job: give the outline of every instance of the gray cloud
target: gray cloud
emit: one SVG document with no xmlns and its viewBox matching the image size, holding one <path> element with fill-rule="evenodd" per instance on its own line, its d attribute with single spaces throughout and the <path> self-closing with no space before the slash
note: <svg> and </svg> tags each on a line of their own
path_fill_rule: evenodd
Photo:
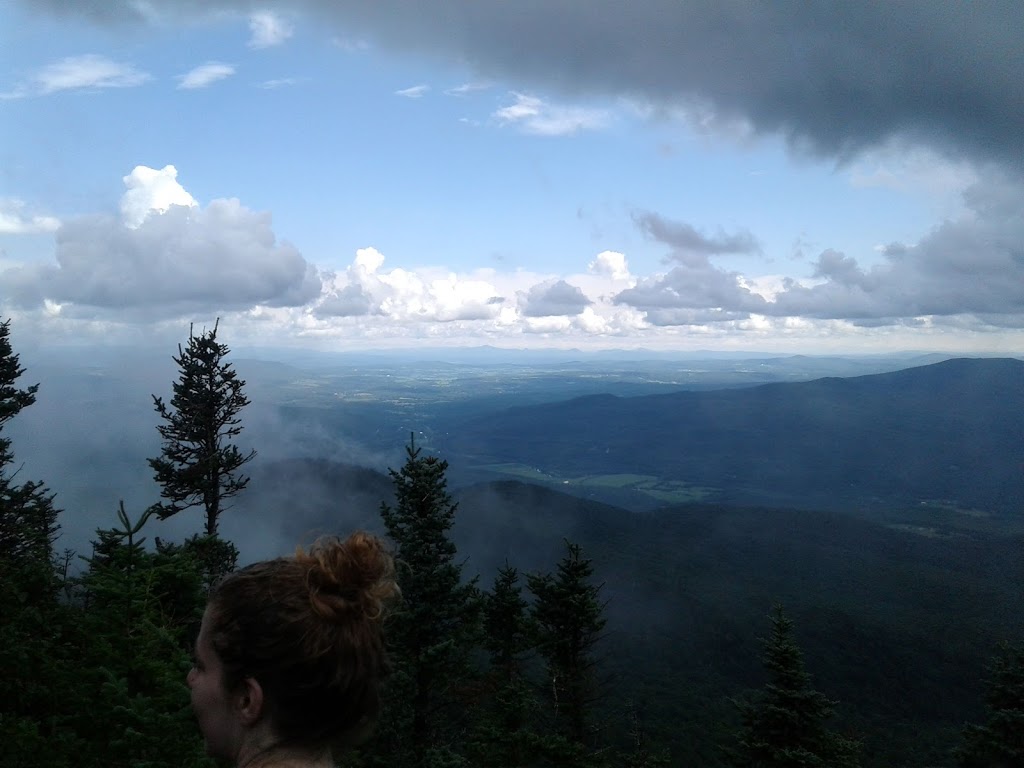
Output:
<svg viewBox="0 0 1024 768">
<path fill-rule="evenodd" d="M 738 274 L 720 269 L 710 264 L 706 256 L 695 256 L 687 263 L 672 269 L 667 274 L 641 280 L 633 287 L 622 291 L 614 297 L 614 303 L 627 305 L 645 312 L 648 321 L 656 325 L 687 325 L 745 318 L 750 312 L 765 312 L 766 301 L 742 285 Z"/>
<path fill-rule="evenodd" d="M 521 300 L 521 310 L 523 315 L 529 317 L 568 316 L 577 315 L 592 303 L 584 294 L 580 288 L 569 284 L 563 280 L 552 280 L 533 286 Z"/>
<path fill-rule="evenodd" d="M 846 320 L 863 327 L 919 326 L 924 318 L 972 317 L 974 328 L 978 322 L 995 327 L 1022 327 L 1019 323 L 1024 311 L 1024 213 L 1019 204 L 1022 188 L 1003 177 L 991 177 L 969 189 L 964 196 L 967 211 L 961 217 L 942 222 L 915 244 L 891 243 L 880 250 L 880 258 L 868 266 L 844 253 L 828 248 L 814 259 L 810 285 L 788 280 L 772 301 L 748 289 L 739 274 L 718 268 L 710 262 L 710 248 L 676 253 L 677 265 L 666 274 L 645 279 L 614 296 L 614 301 L 645 312 L 647 321 L 659 326 L 737 320 L 750 313 L 772 316 Z M 657 239 L 683 246 L 692 235 L 690 227 L 668 224 Z"/>
<path fill-rule="evenodd" d="M 362 285 L 353 283 L 345 286 L 336 292 L 325 297 L 323 301 L 314 308 L 314 314 L 321 317 L 348 317 L 363 316 L 373 314 L 381 314 L 380 307 Z"/>
<path fill-rule="evenodd" d="M 824 282 L 810 287 L 791 284 L 765 310 L 767 314 L 852 319 L 862 322 L 879 319 L 972 314 L 981 319 L 1004 315 L 1008 319 L 1024 313 L 1024 215 L 1018 207 L 1016 216 L 1006 216 L 1004 210 L 1014 189 L 998 183 L 988 186 L 976 185 L 965 198 L 972 209 L 959 219 L 944 221 L 914 245 L 892 244 L 883 249 L 883 261 L 865 269 L 854 259 L 832 250 L 821 253 L 815 263 L 815 277 Z"/>
<path fill-rule="evenodd" d="M 695 110 L 714 123 L 741 120 L 758 132 L 784 135 L 793 145 L 824 156 L 844 158 L 896 136 L 922 141 L 947 151 L 1003 160 L 1019 168 L 1024 157 L 1024 50 L 1019 33 L 1024 27 L 1024 4 L 1009 2 L 965 3 L 949 0 L 896 3 L 808 3 L 797 0 L 753 4 L 744 0 L 639 0 L 629 3 L 552 0 L 541 3 L 509 3 L 504 0 L 444 0 L 430 4 L 414 0 L 295 0 L 261 5 L 318 11 L 351 35 L 383 45 L 471 63 L 481 77 L 502 77 L 571 95 L 612 94 L 660 108 Z M 197 15 L 230 8 L 245 12 L 252 4 L 241 0 L 152 0 L 144 4 L 129 0 L 86 0 L 73 4 L 49 0 L 23 0 L 62 13 L 80 12 L 103 21 Z"/>
<path fill-rule="evenodd" d="M 755 253 L 760 251 L 760 245 L 752 234 L 744 230 L 731 234 L 720 231 L 716 236 L 705 236 L 689 224 L 671 221 L 651 212 L 636 212 L 633 216 L 635 222 L 644 234 L 671 247 L 677 252 L 713 255 L 719 254 Z"/>
<path fill-rule="evenodd" d="M 318 296 L 322 284 L 318 272 L 292 245 L 276 241 L 269 214 L 252 212 L 233 200 L 214 200 L 205 210 L 174 205 L 164 213 L 150 215 L 135 229 L 110 216 L 90 216 L 70 220 L 57 231 L 56 266 L 31 266 L 9 269 L 0 276 L 0 293 L 22 305 L 40 304 L 44 299 L 77 305 L 80 312 L 88 307 L 163 316 L 199 309 L 242 309 L 260 304 L 272 306 L 299 306 Z"/>
</svg>

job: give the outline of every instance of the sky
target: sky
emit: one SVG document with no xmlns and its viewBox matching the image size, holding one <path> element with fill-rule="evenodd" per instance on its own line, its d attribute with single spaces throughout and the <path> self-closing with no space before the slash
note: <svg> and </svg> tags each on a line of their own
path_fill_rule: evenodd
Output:
<svg viewBox="0 0 1024 768">
<path fill-rule="evenodd" d="M 1024 331 L 1024 5 L 1014 2 L 836 3 L 644 0 L 623 3 L 600 0 L 299 0 L 257 3 L 225 0 L 11 0 L 0 4 L 0 317 L 11 318 L 14 346 L 170 342 L 220 317 L 221 336 L 233 345 L 346 351 L 461 346 L 843 353 L 927 350 L 967 354 L 1020 354 Z"/>
</svg>

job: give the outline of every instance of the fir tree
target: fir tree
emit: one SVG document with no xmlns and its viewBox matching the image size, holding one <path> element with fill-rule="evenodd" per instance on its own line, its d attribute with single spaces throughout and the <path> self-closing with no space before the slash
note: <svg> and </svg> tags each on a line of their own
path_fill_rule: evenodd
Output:
<svg viewBox="0 0 1024 768">
<path fill-rule="evenodd" d="M 533 727 L 537 705 L 532 685 L 527 678 L 525 665 L 534 645 L 534 634 L 527 603 L 522 597 L 518 571 L 506 564 L 497 574 L 491 592 L 484 594 L 484 647 L 490 658 L 484 684 L 485 696 L 480 717 L 469 745 L 469 754 L 473 765 L 497 768 L 513 768 L 534 764 L 536 754 L 544 752 L 544 740 Z"/>
<path fill-rule="evenodd" d="M 770 616 L 771 633 L 764 643 L 763 663 L 768 674 L 768 681 L 760 696 L 739 703 L 743 724 L 736 748 L 728 750 L 733 763 L 744 768 L 851 768 L 858 765 L 859 742 L 847 738 L 828 729 L 827 722 L 833 715 L 835 703 L 812 687 L 810 677 L 805 668 L 802 653 L 793 636 L 793 622 L 785 615 L 781 606 L 777 605 Z"/>
<path fill-rule="evenodd" d="M 667 750 L 657 748 L 651 745 L 648 735 L 643 725 L 637 706 L 631 701 L 627 706 L 629 729 L 628 735 L 632 749 L 621 756 L 621 764 L 626 768 L 664 768 L 672 763 Z"/>
<path fill-rule="evenodd" d="M 15 765 L 68 766 L 77 741 L 63 724 L 62 706 L 74 693 L 77 683 L 65 644 L 65 633 L 74 626 L 67 607 L 58 602 L 59 581 L 56 577 L 53 546 L 59 530 L 52 494 L 40 481 L 18 482 L 11 440 L 1 434 L 4 426 L 24 409 L 34 403 L 38 385 L 19 388 L 16 383 L 24 372 L 10 342 L 10 321 L 0 322 L 0 586 L 0 670 L 0 742 L 3 760 Z"/>
<path fill-rule="evenodd" d="M 388 534 L 394 543 L 403 604 L 386 631 L 394 666 L 387 696 L 387 715 L 378 742 L 389 755 L 389 765 L 434 766 L 462 764 L 461 748 L 468 725 L 464 722 L 466 698 L 470 695 L 472 672 L 470 656 L 479 639 L 480 602 L 475 580 L 462 582 L 462 565 L 456 561 L 456 548 L 449 536 L 457 507 L 446 490 L 447 462 L 432 456 L 424 456 L 412 439 L 406 449 L 407 459 L 400 471 L 390 470 L 395 489 L 396 507 L 381 504 L 381 515 Z"/>
<path fill-rule="evenodd" d="M 250 402 L 243 393 L 244 381 L 238 378 L 230 363 L 224 361 L 230 349 L 217 341 L 218 323 L 214 328 L 197 336 L 190 330 L 188 347 L 184 349 L 179 345 L 179 355 L 173 358 L 179 369 L 179 377 L 173 386 L 173 396 L 168 407 L 160 397 L 153 395 L 154 407 L 163 422 L 157 428 L 164 441 L 161 457 L 148 459 L 156 480 L 162 487 L 161 495 L 166 501 L 153 506 L 162 520 L 194 506 L 202 506 L 206 515 L 205 534 L 216 537 L 220 514 L 226 509 L 224 502 L 245 488 L 250 478 L 239 473 L 240 469 L 256 455 L 254 450 L 244 455 L 232 441 L 242 432 L 238 413 Z"/>
<path fill-rule="evenodd" d="M 194 635 L 204 602 L 204 567 L 184 548 L 147 550 L 141 531 L 154 512 L 148 509 L 136 522 L 128 518 L 122 502 L 118 511 L 119 527 L 98 531 L 93 553 L 81 581 L 83 592 L 83 631 L 80 650 L 82 686 L 92 698 L 77 716 L 76 731 L 89 740 L 83 757 L 92 755 L 96 765 L 156 768 L 207 765 L 190 706 L 186 677 L 189 666 L 188 645 Z"/>
<path fill-rule="evenodd" d="M 528 586 L 535 599 L 532 608 L 532 618 L 536 626 L 538 652 L 546 663 L 546 680 L 543 688 L 549 695 L 554 717 L 553 732 L 562 737 L 573 747 L 573 754 L 568 762 L 576 764 L 595 753 L 593 711 L 599 693 L 596 672 L 597 659 L 595 649 L 606 623 L 600 593 L 602 586 L 592 584 L 593 569 L 591 561 L 583 556 L 579 545 L 566 541 L 567 553 L 559 563 L 556 574 L 528 575 Z"/>
<path fill-rule="evenodd" d="M 986 701 L 989 712 L 988 721 L 983 725 L 969 725 L 964 732 L 964 743 L 957 751 L 958 765 L 962 768 L 1024 768 L 1024 645 L 1013 646 L 1005 642 L 1000 647 L 991 665 L 987 682 Z"/>
<path fill-rule="evenodd" d="M 29 481 L 20 484 L 16 482 L 18 470 L 12 470 L 14 456 L 10 439 L 2 435 L 3 427 L 26 407 L 34 404 L 38 384 L 21 389 L 15 385 L 23 372 L 18 355 L 14 353 L 9 339 L 10 321 L 0 322 L 0 575 L 8 595 L 13 592 L 21 602 L 45 599 L 55 587 L 53 556 L 53 546 L 59 531 L 57 520 L 59 512 L 53 505 L 53 495 L 41 482 Z"/>
</svg>

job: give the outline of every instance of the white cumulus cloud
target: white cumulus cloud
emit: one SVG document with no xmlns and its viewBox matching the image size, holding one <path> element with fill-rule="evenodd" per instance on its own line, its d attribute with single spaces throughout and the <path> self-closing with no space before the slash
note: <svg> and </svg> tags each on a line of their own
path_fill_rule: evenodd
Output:
<svg viewBox="0 0 1024 768">
<path fill-rule="evenodd" d="M 61 314 L 96 317 L 111 312 L 149 318 L 245 309 L 256 305 L 301 306 L 320 295 L 320 275 L 291 244 L 278 241 L 272 229 L 270 214 L 251 211 L 234 199 L 213 200 L 203 209 L 177 182 L 173 165 L 160 170 L 139 166 L 123 179 L 127 188 L 122 203 L 122 218 L 100 215 L 78 217 L 64 223 L 56 233 L 56 266 L 32 264 L 7 269 L 0 277 L 0 295 L 21 306 L 58 307 Z"/>
<path fill-rule="evenodd" d="M 374 248 L 358 249 L 355 258 L 344 274 L 335 276 L 332 284 L 325 287 L 324 295 L 313 311 L 320 317 L 352 317 L 378 315 L 396 323 L 417 322 L 433 322 L 446 323 L 458 321 L 489 320 L 497 317 L 504 301 L 491 282 L 475 277 L 461 276 L 455 273 L 433 274 L 429 270 L 419 273 L 399 268 L 383 271 L 384 255 Z"/>
<path fill-rule="evenodd" d="M 196 67 L 180 77 L 178 88 L 187 90 L 204 88 L 210 85 L 233 75 L 236 70 L 234 66 L 226 63 L 211 61 Z"/>
<path fill-rule="evenodd" d="M 158 170 L 144 166 L 136 166 L 130 174 L 122 178 L 127 190 L 121 198 L 121 211 L 124 225 L 130 228 L 137 228 L 153 212 L 164 213 L 172 206 L 196 207 L 198 202 L 177 182 L 177 170 L 172 164 Z"/>
<path fill-rule="evenodd" d="M 594 261 L 588 263 L 588 270 L 593 274 L 610 276 L 613 280 L 630 280 L 631 277 L 625 255 L 615 251 L 607 250 L 597 254 Z"/>
</svg>

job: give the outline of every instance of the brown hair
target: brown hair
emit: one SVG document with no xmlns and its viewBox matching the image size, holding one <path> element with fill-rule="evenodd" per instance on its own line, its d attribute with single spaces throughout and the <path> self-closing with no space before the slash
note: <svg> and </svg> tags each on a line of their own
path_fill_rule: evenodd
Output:
<svg viewBox="0 0 1024 768">
<path fill-rule="evenodd" d="M 343 541 L 335 537 L 321 538 L 306 552 L 300 548 L 295 556 L 255 563 L 227 576 L 211 594 L 211 642 L 224 667 L 224 685 L 231 691 L 249 676 L 261 685 L 271 723 L 283 743 L 316 748 L 354 743 L 375 722 L 380 706 L 380 684 L 388 668 L 381 625 L 387 602 L 400 594 L 394 579 L 394 561 L 379 538 L 359 531 Z"/>
</svg>

